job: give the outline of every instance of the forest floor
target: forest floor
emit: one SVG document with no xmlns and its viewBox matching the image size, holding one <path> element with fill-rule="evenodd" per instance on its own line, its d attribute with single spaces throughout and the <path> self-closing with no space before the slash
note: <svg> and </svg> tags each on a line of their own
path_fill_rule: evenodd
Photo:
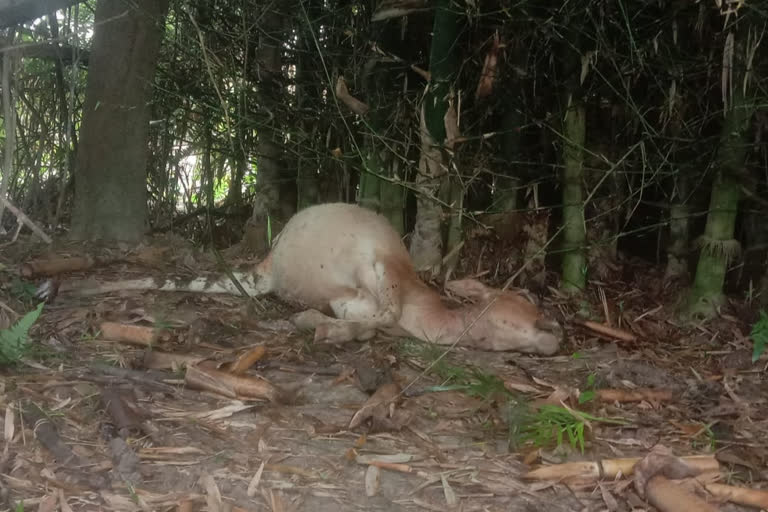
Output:
<svg viewBox="0 0 768 512">
<path fill-rule="evenodd" d="M 540 357 L 511 353 L 488 353 L 457 348 L 438 361 L 443 351 L 414 340 L 378 337 L 370 342 L 330 346 L 313 345 L 310 334 L 293 330 L 286 320 L 294 310 L 274 299 L 261 299 L 261 306 L 237 297 L 155 292 L 118 292 L 72 299 L 63 295 L 47 306 L 30 330 L 31 351 L 18 366 L 0 369 L 0 406 L 5 415 L 0 462 L 0 510 L 13 510 L 23 500 L 24 510 L 226 510 L 325 511 L 379 510 L 598 511 L 655 510 L 638 491 L 631 476 L 559 481 L 524 478 L 527 472 L 543 465 L 646 456 L 659 444 L 678 456 L 715 456 L 721 483 L 755 489 L 768 488 L 766 355 L 753 365 L 750 326 L 740 315 L 748 306 L 733 301 L 718 319 L 693 327 L 678 326 L 655 269 L 646 267 L 623 272 L 638 277 L 603 285 L 592 283 L 583 300 L 573 301 L 550 293 L 543 305 L 567 320 L 580 310 L 590 311 L 595 321 L 619 327 L 638 336 L 634 342 L 616 341 L 567 322 L 568 340 L 556 357 Z M 36 306 L 28 292 L 45 278 L 21 279 L 18 266 L 39 257 L 77 255 L 86 248 L 59 243 L 50 248 L 21 241 L 0 251 L 0 330 Z M 211 257 L 170 242 L 162 251 L 155 247 L 134 253 L 131 261 L 114 261 L 61 276 L 67 280 L 141 277 L 215 266 Z M 584 448 L 553 440 L 541 446 L 525 441 L 521 410 L 545 402 L 594 415 L 584 427 Z M 246 352 L 256 361 L 242 376 L 246 388 L 258 393 L 260 378 L 290 393 L 275 401 L 228 396 L 227 365 Z M 151 347 L 106 338 L 100 328 L 104 320 L 163 329 Z M 158 353 L 207 356 L 221 371 L 205 366 L 195 379 L 158 357 Z M 389 381 L 406 390 L 395 409 L 361 409 L 375 390 L 386 390 Z M 601 390 L 650 389 L 659 393 L 640 400 L 599 394 Z M 719 510 L 754 510 L 727 502 L 718 504 Z M 463 384 L 464 388 L 435 390 L 429 386 Z M 539 415 L 539 432 L 546 432 L 545 415 Z"/>
</svg>

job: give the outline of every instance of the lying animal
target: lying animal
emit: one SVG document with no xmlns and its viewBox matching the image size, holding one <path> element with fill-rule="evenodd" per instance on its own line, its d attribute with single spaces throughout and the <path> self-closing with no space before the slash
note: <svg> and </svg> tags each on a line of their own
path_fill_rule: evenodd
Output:
<svg viewBox="0 0 768 512">
<path fill-rule="evenodd" d="M 412 265 L 409 253 L 398 234 L 384 217 L 357 205 L 342 203 L 327 203 L 306 208 L 292 217 L 277 237 L 269 254 L 250 271 L 233 273 L 247 293 L 258 296 L 272 293 L 283 299 L 309 308 L 293 316 L 292 322 L 300 328 L 315 328 L 315 340 L 333 343 L 370 339 L 378 330 L 392 334 L 413 336 L 422 340 L 448 346 L 464 333 L 457 345 L 492 351 L 514 351 L 547 355 L 555 354 L 565 335 L 558 322 L 544 316 L 535 305 L 516 293 L 492 289 L 473 279 L 456 280 L 446 284 L 446 290 L 475 302 L 462 307 L 449 308 L 444 305 L 439 294 L 420 280 Z M 94 289 L 62 285 L 58 292 L 70 291 L 82 295 L 122 290 L 153 290 L 241 294 L 228 276 L 187 280 L 158 280 L 151 278 L 104 283 Z M 37 295 L 44 298 L 52 291 L 44 285 Z"/>
</svg>

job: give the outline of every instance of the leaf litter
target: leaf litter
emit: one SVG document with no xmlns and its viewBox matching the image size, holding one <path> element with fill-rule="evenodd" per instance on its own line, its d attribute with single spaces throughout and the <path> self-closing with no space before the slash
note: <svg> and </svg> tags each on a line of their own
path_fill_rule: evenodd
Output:
<svg viewBox="0 0 768 512">
<path fill-rule="evenodd" d="M 114 292 L 94 299 L 48 304 L 28 333 L 32 350 L 17 365 L 0 369 L 0 406 L 4 411 L 3 447 L 0 456 L 0 509 L 77 510 L 447 510 L 667 510 L 682 503 L 704 510 L 752 510 L 766 506 L 767 452 L 763 440 L 768 421 L 765 354 L 756 358 L 750 331 L 762 342 L 764 332 L 743 321 L 746 304 L 733 301 L 722 317 L 701 326 L 683 327 L 674 320 L 669 293 L 643 269 L 644 279 L 598 285 L 587 297 L 589 318 L 582 317 L 584 307 L 550 293 L 544 304 L 570 318 L 568 345 L 553 358 L 456 350 L 432 365 L 443 350 L 411 340 L 378 336 L 373 342 L 314 347 L 310 336 L 285 321 L 295 309 L 266 298 L 257 314 L 248 299 L 187 294 Z M 111 252 L 108 258 L 68 252 L 63 263 L 50 256 L 36 268 L 28 258 L 20 269 L 67 270 L 66 279 L 108 279 L 170 270 L 171 259 L 206 266 L 183 251 L 152 249 L 126 258 Z M 15 322 L 36 306 L 2 281 L 0 292 L 4 314 Z M 538 444 L 521 435 L 537 425 Z M 3 261 L 6 276 L 14 262 Z"/>
</svg>

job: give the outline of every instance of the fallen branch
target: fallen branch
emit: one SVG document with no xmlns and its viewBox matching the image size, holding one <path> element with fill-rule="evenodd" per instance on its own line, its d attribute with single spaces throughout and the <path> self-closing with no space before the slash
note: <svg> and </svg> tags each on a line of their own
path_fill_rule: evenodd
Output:
<svg viewBox="0 0 768 512">
<path fill-rule="evenodd" d="M 25 214 L 11 203 L 8 199 L 0 195 L 0 200 L 9 211 L 16 216 L 17 220 L 24 224 L 28 227 L 44 241 L 48 244 L 52 244 L 52 239 Z"/>
</svg>

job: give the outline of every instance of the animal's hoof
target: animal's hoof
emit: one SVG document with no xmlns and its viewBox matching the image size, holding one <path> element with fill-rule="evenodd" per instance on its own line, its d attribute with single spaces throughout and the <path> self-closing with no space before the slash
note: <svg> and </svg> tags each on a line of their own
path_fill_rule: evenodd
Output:
<svg viewBox="0 0 768 512">
<path fill-rule="evenodd" d="M 295 314 L 290 317 L 290 322 L 299 329 L 305 329 L 310 330 L 315 328 L 323 322 L 327 320 L 327 317 L 318 311 L 314 310 L 306 310 Z"/>
<path fill-rule="evenodd" d="M 330 344 L 343 343 L 355 340 L 356 336 L 356 332 L 347 324 L 331 322 L 326 322 L 317 325 L 315 328 L 315 332 L 314 341 L 317 343 L 326 343 Z"/>
</svg>

